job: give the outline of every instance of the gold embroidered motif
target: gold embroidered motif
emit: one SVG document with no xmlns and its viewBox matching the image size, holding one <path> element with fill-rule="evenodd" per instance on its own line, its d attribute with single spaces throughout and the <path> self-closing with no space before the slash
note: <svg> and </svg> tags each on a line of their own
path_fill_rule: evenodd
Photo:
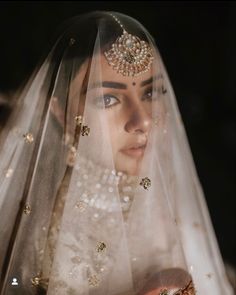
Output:
<svg viewBox="0 0 236 295">
<path fill-rule="evenodd" d="M 97 275 L 91 275 L 88 279 L 89 285 L 94 287 L 98 286 L 100 281 Z"/>
<path fill-rule="evenodd" d="M 69 42 L 69 46 L 75 45 L 73 44 L 77 41 L 73 38 L 71 38 Z"/>
<path fill-rule="evenodd" d="M 196 295 L 196 294 L 192 280 L 191 280 L 186 287 L 182 288 L 173 294 L 176 295 Z"/>
<path fill-rule="evenodd" d="M 103 252 L 106 248 L 106 244 L 103 242 L 99 242 L 97 245 L 97 252 Z"/>
<path fill-rule="evenodd" d="M 33 137 L 32 133 L 27 133 L 23 135 L 24 139 L 26 143 L 32 143 L 34 141 L 34 137 Z"/>
<path fill-rule="evenodd" d="M 147 188 L 151 186 L 151 180 L 147 177 L 146 177 L 141 180 L 140 185 L 144 187 L 144 189 L 149 189 Z"/>
<path fill-rule="evenodd" d="M 87 205 L 85 205 L 87 204 L 82 201 L 78 201 L 80 202 L 76 202 L 78 203 L 74 206 L 79 209 L 80 212 L 84 212 L 86 208 Z"/>
<path fill-rule="evenodd" d="M 169 293 L 167 289 L 162 289 L 159 294 L 160 295 L 168 295 Z"/>
<path fill-rule="evenodd" d="M 75 119 L 75 121 L 78 126 L 82 126 L 83 122 L 83 117 L 79 115 L 80 116 L 76 116 Z"/>
<path fill-rule="evenodd" d="M 31 206 L 28 204 L 27 203 L 24 207 L 24 212 L 27 216 L 28 215 L 32 212 Z"/>
<path fill-rule="evenodd" d="M 39 273 L 38 275 L 32 278 L 31 277 L 31 281 L 32 285 L 36 287 L 39 286 L 43 287 L 45 289 L 47 288 L 49 281 L 49 279 L 44 278 L 43 279 Z"/>
<path fill-rule="evenodd" d="M 90 128 L 89 127 L 85 125 L 84 127 L 83 125 L 81 132 L 83 137 L 84 136 L 86 135 L 87 137 L 90 133 Z"/>
<path fill-rule="evenodd" d="M 32 278 L 31 277 L 31 281 L 32 285 L 37 286 L 40 284 L 40 277 L 36 276 Z"/>
</svg>

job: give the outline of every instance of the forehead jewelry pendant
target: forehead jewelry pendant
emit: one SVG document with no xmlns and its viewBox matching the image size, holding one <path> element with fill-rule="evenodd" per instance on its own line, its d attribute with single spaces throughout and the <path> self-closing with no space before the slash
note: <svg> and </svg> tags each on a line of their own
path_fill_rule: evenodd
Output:
<svg viewBox="0 0 236 295">
<path fill-rule="evenodd" d="M 107 60 L 109 65 L 113 67 L 113 69 L 125 76 L 137 76 L 143 73 L 148 71 L 153 60 L 154 59 L 150 45 L 136 36 L 128 33 L 118 19 L 113 15 L 111 16 L 116 20 L 123 30 L 122 35 L 116 39 L 116 40 L 112 45 L 111 49 L 104 52 L 104 54 Z"/>
</svg>

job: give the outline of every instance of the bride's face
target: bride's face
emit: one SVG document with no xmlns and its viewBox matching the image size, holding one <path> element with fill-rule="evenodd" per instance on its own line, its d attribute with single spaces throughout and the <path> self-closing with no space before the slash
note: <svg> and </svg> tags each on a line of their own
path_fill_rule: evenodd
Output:
<svg viewBox="0 0 236 295">
<path fill-rule="evenodd" d="M 72 119 L 76 115 L 75 111 L 79 109 L 79 114 L 83 114 L 85 124 L 90 128 L 90 138 L 84 140 L 85 144 L 81 143 L 79 154 L 85 154 L 97 162 L 103 164 L 108 168 L 113 167 L 116 171 L 120 171 L 132 175 L 137 175 L 140 169 L 141 165 L 146 149 L 154 120 L 152 120 L 152 112 L 154 104 L 158 103 L 153 97 L 153 82 L 157 77 L 152 75 L 152 67 L 146 72 L 136 77 L 126 76 L 116 72 L 108 63 L 103 54 L 95 57 L 96 63 L 89 67 L 90 62 L 88 59 L 82 66 L 78 74 L 72 82 L 72 97 L 78 97 L 77 92 L 80 92 L 80 99 L 81 103 L 79 108 L 73 104 L 78 101 L 74 98 L 71 108 Z M 81 149 L 84 152 L 80 153 Z"/>
<path fill-rule="evenodd" d="M 153 80 L 151 68 L 148 72 L 143 73 L 137 77 L 125 76 L 115 71 L 108 63 L 102 54 L 100 57 L 101 66 L 100 71 L 101 83 L 98 87 L 91 87 L 89 96 L 93 106 L 96 111 L 96 115 L 100 116 L 100 122 L 104 122 L 103 125 L 109 126 L 106 131 L 103 127 L 104 132 L 108 131 L 113 157 L 113 162 L 116 170 L 124 172 L 131 175 L 135 175 L 138 173 L 145 151 L 147 145 L 148 139 L 152 124 L 152 80 Z M 110 153 L 108 150 L 106 156 Z"/>
</svg>

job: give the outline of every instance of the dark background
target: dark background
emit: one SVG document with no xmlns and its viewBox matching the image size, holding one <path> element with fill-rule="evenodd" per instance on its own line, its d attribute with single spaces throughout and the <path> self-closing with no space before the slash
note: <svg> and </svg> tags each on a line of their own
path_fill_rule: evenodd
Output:
<svg viewBox="0 0 236 295">
<path fill-rule="evenodd" d="M 80 1 L 30 2 L 22 1 L 18 2 L 2 1 L 0 5 L 0 93 L 7 95 L 14 91 L 27 80 L 42 56 L 60 24 L 69 17 L 92 10 L 111 10 L 121 12 L 129 15 L 140 21 L 154 37 L 168 71 L 177 99 L 186 129 L 199 177 L 203 187 L 217 237 L 224 260 L 236 267 L 236 229 L 235 144 L 235 122 L 234 118 L 236 94 L 236 2 L 217 2 L 151 1 L 95 1 Z M 0 117 L 4 117 L 4 110 L 0 108 Z"/>
</svg>

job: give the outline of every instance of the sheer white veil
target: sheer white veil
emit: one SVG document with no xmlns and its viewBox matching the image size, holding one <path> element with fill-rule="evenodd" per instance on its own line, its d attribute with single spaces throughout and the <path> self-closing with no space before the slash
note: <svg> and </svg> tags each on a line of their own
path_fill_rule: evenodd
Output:
<svg viewBox="0 0 236 295">
<path fill-rule="evenodd" d="M 136 294 L 145 295 L 154 290 L 160 290 L 158 294 L 233 294 L 228 282 L 202 190 L 198 178 L 173 90 L 154 39 L 140 23 L 127 15 L 115 12 L 96 11 L 73 18 L 67 25 L 45 60 L 35 72 L 22 93 L 1 136 L 0 155 L 0 253 L 1 295 L 22 294 L 132 295 Z M 115 63 L 116 57 L 111 58 L 113 65 L 108 64 L 109 59 L 104 55 L 122 35 L 126 30 L 146 56 L 138 68 L 140 74 L 132 76 L 128 67 L 122 68 L 123 74 L 117 72 L 120 68 Z M 113 89 L 113 95 L 105 102 L 104 78 L 111 69 L 110 82 L 135 81 L 127 88 Z M 151 96 L 130 90 L 135 88 L 143 77 L 151 92 Z M 105 103 L 115 100 L 114 90 L 119 102 L 109 109 Z M 116 143 L 126 147 L 126 154 L 116 150 Z M 17 278 L 19 283 L 17 287 L 11 285 L 12 278 Z M 134 94 L 140 93 L 140 99 L 136 104 Z M 141 119 L 149 120 L 148 127 Z M 124 124 L 126 129 L 120 129 Z M 138 157 L 139 152 L 144 154 Z"/>
</svg>

